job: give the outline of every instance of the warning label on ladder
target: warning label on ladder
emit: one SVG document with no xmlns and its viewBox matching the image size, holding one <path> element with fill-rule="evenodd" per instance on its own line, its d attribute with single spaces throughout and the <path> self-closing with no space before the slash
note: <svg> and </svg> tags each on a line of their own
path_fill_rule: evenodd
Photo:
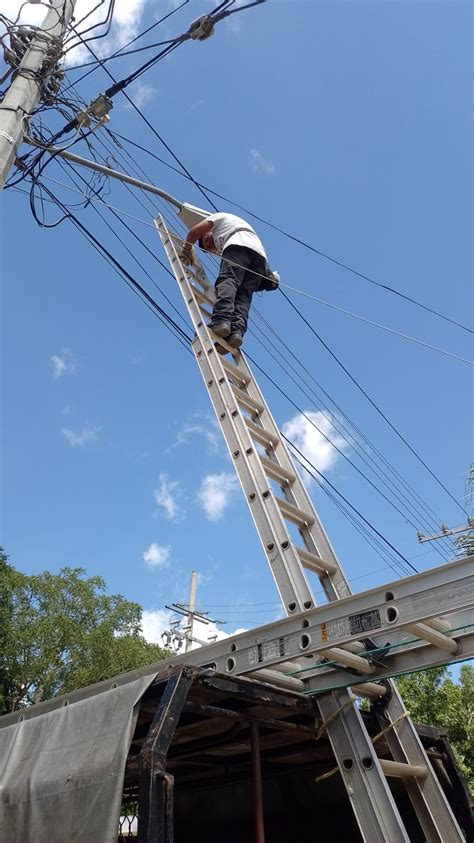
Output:
<svg viewBox="0 0 474 843">
<path fill-rule="evenodd" d="M 249 664 L 256 664 L 261 663 L 269 659 L 288 655 L 290 651 L 289 644 L 289 636 L 284 636 L 272 641 L 259 643 L 259 644 L 251 648 L 249 652 Z"/>
<path fill-rule="evenodd" d="M 351 635 L 358 635 L 381 627 L 381 621 L 379 609 L 375 609 L 321 624 L 320 628 L 321 632 L 321 641 L 324 643 L 347 637 Z"/>
</svg>

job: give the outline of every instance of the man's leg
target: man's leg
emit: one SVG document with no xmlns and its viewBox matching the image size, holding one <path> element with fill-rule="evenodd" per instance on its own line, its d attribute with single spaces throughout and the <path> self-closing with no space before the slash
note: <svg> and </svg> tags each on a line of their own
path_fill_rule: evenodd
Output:
<svg viewBox="0 0 474 843">
<path fill-rule="evenodd" d="M 238 290 L 244 279 L 248 262 L 247 249 L 237 246 L 230 246 L 223 252 L 219 273 L 215 283 L 216 301 L 213 310 L 211 324 L 227 323 L 230 329 L 233 317 L 235 300 Z"/>
<path fill-rule="evenodd" d="M 247 266 L 247 270 L 236 294 L 234 308 L 234 313 L 231 322 L 231 336 L 242 337 L 247 329 L 249 311 L 253 294 L 259 289 L 262 279 L 262 275 L 265 275 L 266 263 L 265 259 L 257 253 L 249 249 L 246 249 L 249 259 Z M 238 347 L 237 342 L 234 343 Z"/>
</svg>

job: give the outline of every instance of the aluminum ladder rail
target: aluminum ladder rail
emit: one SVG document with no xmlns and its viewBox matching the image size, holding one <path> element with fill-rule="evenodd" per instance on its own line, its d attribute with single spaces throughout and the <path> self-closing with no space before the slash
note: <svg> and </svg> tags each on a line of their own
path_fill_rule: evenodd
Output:
<svg viewBox="0 0 474 843">
<path fill-rule="evenodd" d="M 168 229 L 160 215 L 155 223 L 196 333 L 192 347 L 243 490 L 287 615 L 311 609 L 316 605 L 305 574 L 305 568 L 317 573 L 328 600 L 337 600 L 352 593 L 349 585 L 283 440 L 242 352 L 231 347 L 206 326 L 216 296 L 197 257 L 194 267 L 185 267 L 179 257 L 182 240 Z M 429 843 L 462 843 L 464 838 L 395 685 L 391 681 L 383 699 L 383 723 L 394 724 L 385 734 L 394 761 L 381 765 L 356 705 L 356 698 L 348 688 L 318 696 L 318 703 L 337 762 L 363 838 L 368 843 L 409 843 L 409 838 L 387 782 L 387 776 L 396 775 L 403 779 L 418 820 Z M 295 524 L 305 546 L 297 547 L 286 523 Z M 276 496 L 270 481 L 278 483 L 284 497 Z M 226 355 L 217 354 L 215 343 L 226 349 Z M 336 660 L 344 665 L 344 653 L 341 649 Z M 256 445 L 264 448 L 265 456 L 260 455 Z M 334 657 L 329 647 L 326 656 Z"/>
</svg>

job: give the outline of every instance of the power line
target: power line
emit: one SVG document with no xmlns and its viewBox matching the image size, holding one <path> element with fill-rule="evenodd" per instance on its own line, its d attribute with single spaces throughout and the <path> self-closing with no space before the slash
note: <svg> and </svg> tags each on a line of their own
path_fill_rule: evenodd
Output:
<svg viewBox="0 0 474 843">
<path fill-rule="evenodd" d="M 162 137 L 144 114 L 133 101 L 122 87 L 118 87 L 116 92 L 121 91 L 131 106 L 142 119 L 157 138 L 167 150 L 173 158 L 179 165 L 187 176 L 196 186 L 212 207 L 217 211 L 217 207 L 213 203 L 202 188 L 193 178 L 191 174 Z M 120 84 L 103 64 L 101 59 L 95 54 L 89 44 L 85 44 L 88 49 L 114 83 L 114 88 Z M 108 89 L 109 93 L 106 92 L 106 96 L 111 96 L 110 91 L 113 89 Z M 174 45 L 179 47 L 179 44 Z"/>
<path fill-rule="evenodd" d="M 315 336 L 337 363 L 343 370 L 354 384 L 389 426 L 407 447 L 416 458 L 458 507 L 465 513 L 466 512 L 456 499 L 438 477 L 429 467 L 406 439 L 398 430 L 353 376 L 330 348 L 304 316 L 285 293 L 281 290 L 281 294 L 304 322 Z"/>
<path fill-rule="evenodd" d="M 372 488 L 380 494 L 383 499 L 387 502 L 416 530 L 417 525 L 391 500 L 385 494 L 344 452 L 314 421 L 311 417 L 307 415 L 271 377 L 247 352 L 247 357 L 253 364 L 287 400 L 318 432 L 335 450 L 342 457 L 353 467 L 358 474 L 366 480 Z"/>
<path fill-rule="evenodd" d="M 392 329 L 389 327 L 373 321 L 360 315 L 342 308 L 308 293 L 285 284 L 280 284 L 280 288 L 290 290 L 326 306 L 388 332 L 394 335 L 418 344 L 424 347 L 469 365 L 473 366 L 474 362 L 454 354 L 444 349 L 437 347 L 413 337 Z"/>
<path fill-rule="evenodd" d="M 392 493 L 401 504 L 408 507 L 410 512 L 414 512 L 420 519 L 420 523 L 424 525 L 427 509 L 422 500 L 416 492 L 412 493 L 414 500 L 410 500 L 405 493 L 397 488 L 391 475 L 398 474 L 393 470 L 389 476 L 383 469 L 379 471 L 372 456 L 372 465 L 367 457 L 364 449 L 344 425 L 333 415 L 326 415 L 323 410 L 318 410 L 328 422 L 376 476 L 388 487 L 392 487 Z M 293 372 L 287 370 L 279 358 L 280 354 L 272 342 L 270 344 L 277 354 L 273 354 L 266 349 L 261 337 L 252 332 L 259 343 L 270 355 L 274 363 L 276 363 L 299 388 L 305 396 L 311 400 L 319 400 L 323 407 L 330 413 L 330 409 L 314 392 L 302 377 L 301 379 L 310 391 L 311 395 L 297 383 Z M 371 443 L 364 437 L 373 452 L 388 465 L 389 464 Z M 355 432 L 359 433 L 358 429 L 350 419 L 338 408 L 343 417 L 347 418 L 349 423 Z M 295 360 L 304 368 L 298 358 L 288 349 Z M 445 561 L 448 561 L 446 556 L 439 547 L 439 552 Z M 431 527 L 435 523 L 428 514 L 428 522 Z M 403 484 L 410 489 L 407 483 L 401 478 Z M 337 407 L 334 401 L 328 396 L 329 400 Z M 425 515 L 420 511 L 425 508 Z M 418 499 L 422 506 L 420 510 Z M 263 321 L 263 317 L 258 314 Z"/>
<path fill-rule="evenodd" d="M 310 379 L 321 391 L 334 407 L 337 413 L 347 420 L 348 424 L 366 444 L 380 459 L 394 477 L 398 477 L 401 483 L 414 498 L 419 501 L 426 514 L 429 518 L 433 517 L 438 524 L 441 521 L 440 516 L 434 511 L 402 476 L 398 471 L 383 455 L 377 447 L 347 414 L 342 408 L 331 396 L 314 375 L 304 364 L 264 317 L 255 308 L 254 310 L 265 326 L 267 333 L 272 334 L 291 357 L 301 368 Z M 277 360 L 281 353 L 267 336 L 267 340 L 277 353 L 273 358 Z M 301 378 L 306 386 L 311 389 L 305 380 Z M 323 403 L 323 406 L 328 406 Z"/>
<path fill-rule="evenodd" d="M 174 331 L 177 339 L 190 351 L 189 346 L 191 339 L 183 330 L 150 295 L 142 286 L 92 233 L 51 191 L 47 187 L 43 186 L 43 188 L 63 212 L 66 218 L 70 220 L 75 226 L 89 241 L 96 249 L 108 262 L 112 264 L 129 286 L 141 297 L 154 313 L 165 325 L 169 330 Z M 34 216 L 39 225 L 43 225 L 36 215 Z"/>
<path fill-rule="evenodd" d="M 416 573 L 418 573 L 417 569 L 413 566 L 411 562 L 400 553 L 383 534 L 378 531 L 345 497 L 314 465 L 297 447 L 288 437 L 281 433 L 282 437 L 299 456 L 298 462 L 305 471 L 315 480 L 317 479 L 310 469 L 316 472 L 318 476 L 322 478 L 329 486 L 374 533 L 404 562 Z"/>
</svg>

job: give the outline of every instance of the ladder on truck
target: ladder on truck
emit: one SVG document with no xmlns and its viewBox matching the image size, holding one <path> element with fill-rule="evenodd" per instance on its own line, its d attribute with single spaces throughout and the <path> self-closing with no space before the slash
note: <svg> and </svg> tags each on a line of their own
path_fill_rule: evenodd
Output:
<svg viewBox="0 0 474 843">
<path fill-rule="evenodd" d="M 316 572 L 329 602 L 351 595 L 351 590 L 328 538 L 243 353 L 230 346 L 207 327 L 215 299 L 214 291 L 198 258 L 194 266 L 186 267 L 179 258 L 182 240 L 168 229 L 160 215 L 155 223 L 195 330 L 192 348 L 226 442 L 287 616 L 314 609 L 315 601 L 304 571 Z M 409 838 L 387 781 L 392 775 L 402 779 L 426 840 L 430 843 L 461 843 L 464 838 L 394 683 L 390 680 L 380 687 L 371 682 L 370 697 L 380 694 L 375 708 L 393 760 L 379 760 L 356 703 L 356 697 L 350 688 L 341 688 L 317 696 L 317 701 L 340 772 L 363 838 L 368 843 L 409 843 Z M 353 685 L 374 671 L 369 653 L 363 658 L 364 643 L 331 649 L 318 653 L 346 669 L 358 670 Z M 413 624 L 411 631 L 419 637 L 453 653 L 458 646 L 445 632 L 441 621 L 432 620 L 422 624 Z M 296 525 L 303 546 L 296 545 L 290 525 Z M 225 349 L 225 354 L 216 353 L 216 342 Z"/>
</svg>

